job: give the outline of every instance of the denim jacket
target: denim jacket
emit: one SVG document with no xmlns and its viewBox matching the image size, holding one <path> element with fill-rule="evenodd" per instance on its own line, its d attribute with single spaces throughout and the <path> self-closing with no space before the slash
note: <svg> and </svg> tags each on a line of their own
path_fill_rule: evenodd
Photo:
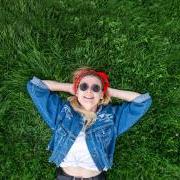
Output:
<svg viewBox="0 0 180 180">
<path fill-rule="evenodd" d="M 113 156 L 115 148 L 115 144 L 117 137 L 127 131 L 131 127 L 146 113 L 150 106 L 152 102 L 152 100 L 148 92 L 139 96 L 130 102 L 123 102 L 122 104 L 116 105 L 111 104 L 105 105 L 100 105 L 96 113 L 97 117 L 95 123 L 85 130 L 86 138 L 86 142 L 90 153 L 97 167 L 100 171 L 111 168 L 113 163 Z M 51 155 L 48 162 L 55 163 L 57 167 L 58 167 L 65 157 L 73 144 L 76 138 L 82 129 L 84 121 L 82 115 L 74 110 L 71 105 L 69 101 L 62 100 L 62 98 L 54 92 L 49 90 L 46 84 L 44 83 L 38 78 L 34 76 L 33 78 L 27 82 L 27 88 L 28 92 L 32 99 L 32 100 L 41 116 L 41 117 L 47 124 L 51 128 L 52 136 L 48 144 L 47 149 L 51 151 Z"/>
</svg>

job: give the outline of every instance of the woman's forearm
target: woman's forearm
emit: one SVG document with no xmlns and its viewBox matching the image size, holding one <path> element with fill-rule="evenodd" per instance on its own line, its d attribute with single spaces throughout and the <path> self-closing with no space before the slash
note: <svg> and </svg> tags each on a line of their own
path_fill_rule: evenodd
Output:
<svg viewBox="0 0 180 180">
<path fill-rule="evenodd" d="M 113 97 L 127 101 L 131 101 L 142 94 L 139 93 L 130 91 L 122 90 L 115 89 L 111 88 L 108 88 L 108 92 L 111 97 Z"/>
<path fill-rule="evenodd" d="M 46 84 L 51 91 L 62 91 L 67 92 L 73 94 L 72 84 L 70 83 L 61 83 L 56 81 L 48 80 L 42 80 L 42 82 Z"/>
</svg>

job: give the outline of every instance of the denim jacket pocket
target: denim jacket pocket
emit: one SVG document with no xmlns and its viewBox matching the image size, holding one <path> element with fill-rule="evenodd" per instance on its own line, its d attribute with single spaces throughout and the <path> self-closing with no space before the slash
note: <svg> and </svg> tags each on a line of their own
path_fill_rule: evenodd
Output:
<svg viewBox="0 0 180 180">
<path fill-rule="evenodd" d="M 102 143 L 105 148 L 107 148 L 111 140 L 112 136 L 112 129 L 109 127 L 105 127 L 107 128 L 100 129 L 96 132 L 95 133 L 96 138 L 97 137 L 100 142 L 101 143 Z"/>
<path fill-rule="evenodd" d="M 55 135 L 55 143 L 58 144 L 63 144 L 68 133 L 62 126 L 63 125 L 59 125 L 56 130 Z"/>
</svg>

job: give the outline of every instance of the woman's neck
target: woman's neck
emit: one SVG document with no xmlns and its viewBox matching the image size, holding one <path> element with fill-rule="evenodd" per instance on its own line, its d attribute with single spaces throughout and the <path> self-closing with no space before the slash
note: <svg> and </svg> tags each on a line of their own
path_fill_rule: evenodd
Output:
<svg viewBox="0 0 180 180">
<path fill-rule="evenodd" d="M 94 107 L 90 109 L 87 109 L 84 107 L 85 110 L 88 111 L 96 113 L 97 109 L 97 106 Z"/>
</svg>

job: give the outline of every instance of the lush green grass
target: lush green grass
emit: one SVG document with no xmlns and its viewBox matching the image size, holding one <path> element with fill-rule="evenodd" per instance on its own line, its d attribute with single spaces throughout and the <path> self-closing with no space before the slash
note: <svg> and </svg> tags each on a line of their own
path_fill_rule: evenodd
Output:
<svg viewBox="0 0 180 180">
<path fill-rule="evenodd" d="M 26 86 L 27 81 L 34 75 L 42 79 L 51 79 L 63 82 L 71 82 L 71 72 L 77 68 L 85 65 L 107 71 L 110 77 L 111 87 L 141 92 L 150 92 L 153 102 L 151 108 L 138 124 L 118 139 L 114 159 L 114 167 L 108 171 L 108 179 L 114 180 L 125 179 L 141 180 L 146 179 L 180 179 L 180 121 L 179 109 L 180 95 L 180 43 L 180 2 L 176 0 L 111 0 L 107 1 L 97 0 L 92 1 L 74 0 L 51 0 L 39 1 L 11 0 L 7 1 L 1 0 L 0 5 L 0 47 L 0 91 L 1 95 L 0 116 L 1 167 L 0 176 L 4 179 L 55 179 L 55 165 L 47 163 L 50 152 L 45 150 L 51 135 L 49 130 L 40 117 L 27 93 Z M 69 96 L 63 93 L 63 97 Z M 115 99 L 114 102 L 121 102 Z"/>
</svg>

